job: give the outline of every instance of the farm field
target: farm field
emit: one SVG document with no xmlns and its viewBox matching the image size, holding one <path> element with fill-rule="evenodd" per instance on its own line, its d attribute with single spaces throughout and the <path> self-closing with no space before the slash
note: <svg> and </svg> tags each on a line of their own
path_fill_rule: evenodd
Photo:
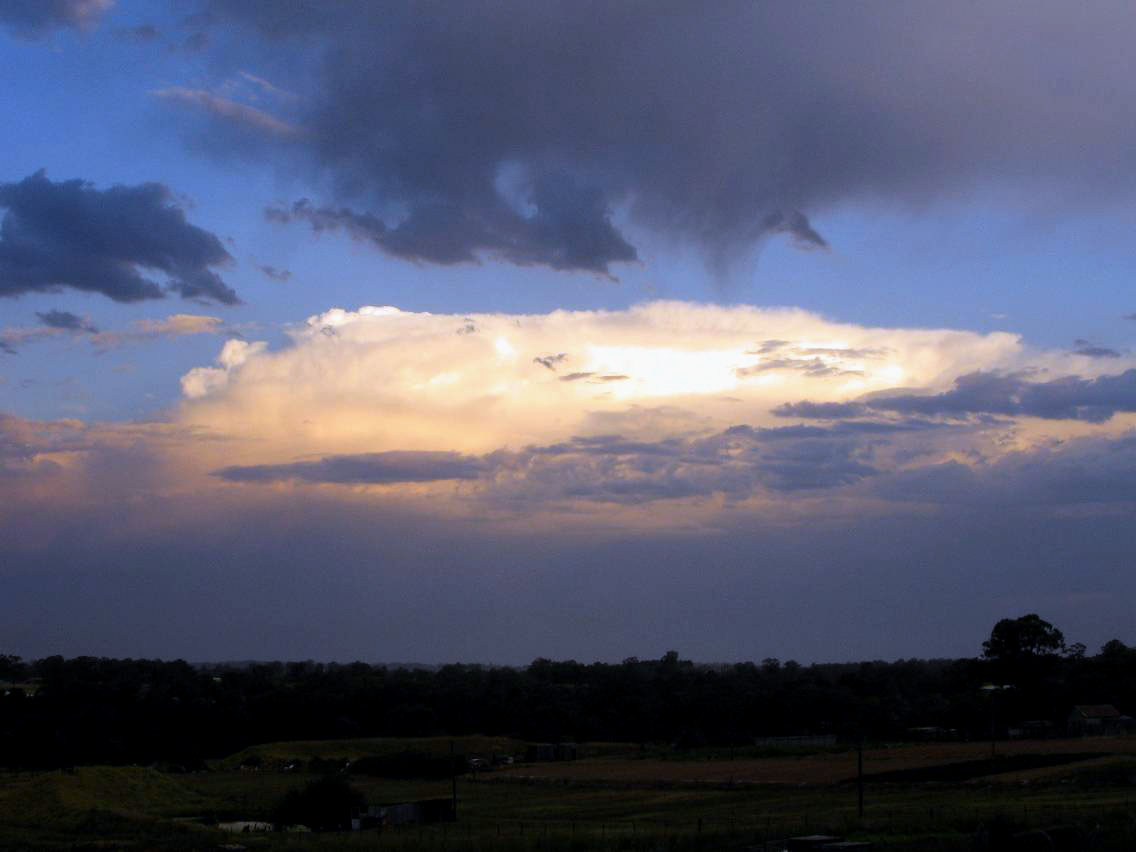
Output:
<svg viewBox="0 0 1136 852">
<path fill-rule="evenodd" d="M 1136 771 L 1136 739 L 999 742 L 1000 761 L 988 765 L 989 743 L 912 744 L 865 748 L 866 793 L 864 818 L 857 811 L 854 750 L 711 759 L 709 754 L 639 757 L 638 747 L 609 744 L 590 750 L 604 755 L 572 762 L 522 765 L 458 778 L 458 823 L 349 834 L 242 834 L 236 838 L 244 848 L 520 850 L 555 849 L 778 849 L 786 836 L 821 832 L 874 842 L 879 849 L 1000 849 L 1012 834 L 1055 828 L 1076 849 L 1131 849 L 1136 843 L 1136 803 L 1129 798 Z M 216 762 L 207 773 L 169 774 L 142 767 L 83 767 L 68 771 L 0 774 L 0 849 L 126 848 L 215 849 L 235 839 L 211 825 L 232 820 L 262 821 L 286 792 L 318 777 L 306 771 L 283 771 L 274 764 L 298 758 L 330 760 L 387 754 L 401 750 L 448 752 L 449 740 L 386 739 L 267 744 Z M 350 776 L 371 804 L 450 796 L 451 781 L 406 781 Z M 953 766 L 980 773 L 982 764 L 994 772 L 959 782 L 892 783 L 870 779 L 876 773 L 916 770 L 945 773 Z M 458 738 L 457 749 L 469 755 L 520 746 L 501 738 Z M 1020 768 L 1023 760 L 1057 761 L 1054 765 Z M 254 755 L 264 768 L 247 768 Z"/>
<path fill-rule="evenodd" d="M 707 759 L 692 758 L 680 760 L 646 757 L 636 760 L 635 753 L 577 760 L 572 762 L 532 764 L 498 771 L 496 777 L 521 776 L 534 779 L 566 779 L 575 781 L 650 782 L 654 781 L 753 784 L 835 784 L 854 778 L 857 770 L 856 750 L 848 746 L 814 753 L 792 753 L 752 758 L 741 756 L 729 758 L 729 750 L 718 749 Z M 865 775 L 929 767 L 967 761 L 983 761 L 989 758 L 991 744 L 987 742 L 902 744 L 866 747 L 863 754 Z M 997 743 L 997 756 L 1106 754 L 1111 758 L 1127 755 L 1136 756 L 1136 738 L 1026 740 Z M 1046 777 L 1046 769 L 1015 771 L 1011 780 Z"/>
</svg>

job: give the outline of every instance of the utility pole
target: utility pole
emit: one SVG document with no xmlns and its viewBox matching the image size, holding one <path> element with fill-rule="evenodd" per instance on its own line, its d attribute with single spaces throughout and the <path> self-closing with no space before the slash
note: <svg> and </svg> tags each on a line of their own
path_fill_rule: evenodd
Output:
<svg viewBox="0 0 1136 852">
<path fill-rule="evenodd" d="M 457 787 L 456 761 L 454 740 L 450 739 L 450 754 L 452 789 L 452 809 L 453 819 L 457 821 L 457 810 L 458 806 Z"/>
<path fill-rule="evenodd" d="M 1004 684 L 1000 685 L 992 684 L 986 684 L 981 687 L 981 690 L 989 694 L 991 705 L 991 746 L 990 757 L 993 762 L 996 756 L 996 710 L 998 697 L 998 693 L 1015 687 L 1011 684 Z"/>
<path fill-rule="evenodd" d="M 858 814 L 861 821 L 864 816 L 864 788 L 863 765 L 863 752 L 864 738 L 862 733 L 858 740 L 857 746 L 858 766 L 857 782 L 858 802 Z"/>
<path fill-rule="evenodd" d="M 990 755 L 992 762 L 996 757 L 996 697 L 992 692 L 991 697 L 991 751 Z"/>
</svg>

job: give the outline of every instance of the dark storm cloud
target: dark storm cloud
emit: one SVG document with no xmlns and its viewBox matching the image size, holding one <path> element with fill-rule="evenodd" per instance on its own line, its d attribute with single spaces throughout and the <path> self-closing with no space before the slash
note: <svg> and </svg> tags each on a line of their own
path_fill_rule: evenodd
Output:
<svg viewBox="0 0 1136 852">
<path fill-rule="evenodd" d="M 521 501 L 530 503 L 576 499 L 630 503 L 719 494 L 741 499 L 757 491 L 792 492 L 847 486 L 880 472 L 872 461 L 876 446 L 884 438 L 902 433 L 947 428 L 940 424 L 917 420 L 891 423 L 859 422 L 838 423 L 830 427 L 796 426 L 772 429 L 737 426 L 708 437 L 635 440 L 619 435 L 580 436 L 564 442 L 514 451 L 503 450 L 476 457 L 440 452 L 397 452 L 336 456 L 314 461 L 224 468 L 213 475 L 233 482 L 266 483 L 291 480 L 309 483 L 354 484 L 389 484 L 463 479 L 480 481 L 489 497 L 507 502 Z"/>
<path fill-rule="evenodd" d="M 1136 435 L 1130 433 L 1120 438 L 1105 437 L 1075 439 L 1053 447 L 1046 446 L 1010 454 L 995 461 L 969 465 L 953 461 L 896 472 L 873 481 L 870 487 L 872 493 L 894 500 L 912 500 L 965 505 L 996 505 L 1022 507 L 1136 502 Z"/>
<path fill-rule="evenodd" d="M 740 378 L 771 370 L 791 370 L 800 372 L 807 377 L 815 378 L 842 375 L 863 375 L 862 371 L 841 369 L 827 364 L 818 357 L 812 358 L 783 358 L 771 359 L 750 367 L 738 368 L 735 372 Z"/>
<path fill-rule="evenodd" d="M 232 261 L 217 236 L 188 223 L 182 210 L 173 204 L 170 190 L 161 184 L 150 183 L 99 190 L 81 179 L 53 182 L 41 171 L 17 183 L 0 184 L 0 206 L 5 210 L 0 230 L 0 296 L 17 296 L 30 292 L 52 292 L 64 287 L 100 293 L 118 302 L 163 298 L 167 290 L 193 300 L 235 304 L 241 301 L 212 268 Z M 165 286 L 143 274 L 152 271 L 165 275 Z"/>
<path fill-rule="evenodd" d="M 816 419 L 836 419 L 863 416 L 873 411 L 926 416 L 964 417 L 997 415 L 1013 417 L 1024 416 L 1058 420 L 1078 420 L 1095 423 L 1105 422 L 1118 412 L 1136 412 L 1136 368 L 1119 374 L 1102 376 L 1092 379 L 1070 376 L 1043 382 L 1030 382 L 1020 375 L 989 372 L 976 372 L 956 378 L 954 389 L 935 395 L 902 394 L 846 403 L 819 403 L 808 401 L 784 404 L 772 410 L 777 416 Z"/>
<path fill-rule="evenodd" d="M 1117 358 L 1121 357 L 1121 353 L 1116 350 L 1110 348 L 1095 346 L 1083 346 L 1075 350 L 1076 354 L 1094 358 Z"/>
<path fill-rule="evenodd" d="M 741 426 L 704 438 L 673 438 L 654 441 L 632 441 L 619 436 L 578 437 L 567 443 L 526 450 L 514 457 L 503 457 L 505 474 L 523 469 L 524 483 L 499 475 L 497 485 L 517 489 L 527 497 L 566 498 L 632 503 L 720 494 L 739 500 L 762 490 L 786 493 L 848 486 L 878 472 L 871 462 L 871 443 L 849 430 L 808 428 L 786 432 Z"/>
<path fill-rule="evenodd" d="M 16 326 L 0 327 L 0 351 L 10 354 L 18 354 L 18 347 L 68 333 L 75 335 L 90 334 L 99 337 L 99 329 L 88 320 L 70 312 L 55 309 L 45 312 L 35 312 L 42 325 L 27 327 Z"/>
<path fill-rule="evenodd" d="M 931 396 L 909 395 L 875 399 L 865 403 L 872 409 L 910 414 L 958 416 L 983 413 L 999 415 L 1080 420 L 1097 423 L 1107 421 L 1116 413 L 1136 411 L 1136 370 L 1129 370 L 1119 374 L 1102 376 L 1092 379 L 1069 376 L 1045 382 L 1029 382 L 1020 376 L 978 372 L 959 377 L 951 391 Z"/>
<path fill-rule="evenodd" d="M 46 312 L 36 312 L 36 315 L 45 326 L 64 330 L 97 333 L 98 329 L 89 321 L 71 312 L 54 309 Z"/>
<path fill-rule="evenodd" d="M 789 341 L 773 339 L 763 341 L 759 344 L 757 349 L 746 353 L 749 354 L 767 354 L 782 348 L 791 344 Z"/>
<path fill-rule="evenodd" d="M 265 482 L 291 480 L 318 483 L 357 484 L 384 484 L 474 479 L 482 474 L 485 465 L 477 459 L 450 452 L 427 452 L 396 451 L 381 453 L 333 456 L 315 461 L 275 465 L 235 466 L 222 469 L 215 474 L 226 480 L 237 482 Z"/>
<path fill-rule="evenodd" d="M 284 223 L 304 220 L 317 232 L 342 229 L 354 239 L 366 241 L 396 257 L 445 265 L 476 261 L 480 251 L 519 265 L 545 264 L 558 269 L 577 269 L 606 273 L 609 262 L 636 260 L 636 252 L 613 227 L 599 191 L 575 186 L 564 178 L 548 180 L 541 191 L 542 204 L 536 217 L 524 217 L 503 203 L 476 211 L 453 203 L 421 203 L 393 228 L 374 215 L 348 209 L 314 208 L 306 198 L 294 203 L 291 208 L 269 208 L 266 213 L 268 220 Z"/>
<path fill-rule="evenodd" d="M 804 438 L 830 438 L 875 435 L 882 435 L 947 429 L 941 422 L 915 418 L 895 421 L 855 420 L 839 422 L 824 427 L 803 425 L 780 427 L 765 427 L 735 426 L 726 431 L 726 435 L 745 435 L 755 441 L 763 441 Z"/>
<path fill-rule="evenodd" d="M 328 201 L 280 216 L 341 227 L 400 257 L 452 264 L 488 252 L 514 262 L 599 271 L 637 255 L 610 220 L 614 208 L 662 235 L 701 246 L 718 261 L 770 234 L 785 233 L 807 248 L 826 244 L 806 217 L 852 199 L 924 203 L 994 182 L 1013 181 L 1028 206 L 1032 188 L 1061 188 L 1070 205 L 1132 194 L 1136 180 L 1131 147 L 1135 84 L 1124 61 L 1136 34 L 1129 3 L 1105 1 L 1076 7 L 1050 0 L 1030 4 L 866 3 L 647 2 L 396 2 L 280 3 L 216 0 L 208 5 L 218 32 L 256 31 L 273 79 L 309 81 L 301 142 L 311 162 L 332 178 Z M 358 217 L 371 217 L 367 228 L 355 228 Z"/>
<path fill-rule="evenodd" d="M 290 280 L 292 274 L 289 270 L 275 267 L 270 265 L 257 265 L 259 270 L 270 279 L 281 282 L 286 282 Z"/>
<path fill-rule="evenodd" d="M 563 362 L 568 357 L 566 353 L 558 353 L 544 356 L 534 357 L 533 362 L 555 372 L 557 365 Z"/>
<path fill-rule="evenodd" d="M 828 249 L 828 244 L 822 236 L 813 228 L 805 215 L 798 211 L 778 211 L 768 215 L 763 223 L 763 229 L 769 233 L 782 233 L 790 235 L 797 246 L 805 250 L 816 249 Z"/>
<path fill-rule="evenodd" d="M 89 29 L 96 25 L 100 16 L 112 4 L 107 0 L 0 0 L 0 23 L 16 34 L 28 38 L 39 38 L 58 28 Z"/>
</svg>

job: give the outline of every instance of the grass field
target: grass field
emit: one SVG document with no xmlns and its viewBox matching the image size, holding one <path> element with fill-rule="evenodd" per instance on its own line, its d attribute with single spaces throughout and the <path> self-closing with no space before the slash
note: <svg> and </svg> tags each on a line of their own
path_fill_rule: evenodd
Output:
<svg viewBox="0 0 1136 852">
<path fill-rule="evenodd" d="M 523 765 L 458 779 L 459 817 L 457 824 L 335 835 L 243 834 L 237 838 L 245 848 L 516 850 L 780 849 L 779 841 L 789 835 L 824 832 L 876 842 L 877 848 L 951 850 L 1017 848 L 1006 845 L 1010 834 L 1059 826 L 1073 849 L 1136 849 L 1136 801 L 1129 798 L 1136 776 L 1136 738 L 999 743 L 1006 760 L 988 763 L 989 743 L 878 746 L 864 750 L 866 789 L 864 818 L 857 811 L 854 750 L 711 758 L 708 754 L 681 760 L 641 754 L 637 747 L 610 745 L 590 750 L 599 755 L 573 762 Z M 85 767 L 70 771 L 0 774 L 0 849 L 128 848 L 214 849 L 235 839 L 205 824 L 222 820 L 262 820 L 285 792 L 312 779 L 311 774 L 273 770 L 279 760 L 351 758 L 410 750 L 448 752 L 449 739 L 405 740 L 384 739 L 267 744 L 218 761 L 211 771 L 175 776 L 140 767 Z M 352 781 L 374 804 L 450 795 L 450 782 L 396 781 L 353 776 Z M 520 743 L 496 738 L 460 738 L 456 747 L 467 754 L 520 753 Z M 958 775 L 962 765 L 969 780 L 946 783 L 895 783 L 871 779 L 873 774 L 926 770 L 930 777 Z M 251 771 L 234 768 L 256 753 L 267 768 Z M 1036 835 L 1037 849 L 1061 848 Z M 1049 766 L 1026 765 L 1051 760 L 1069 761 Z M 984 762 L 992 772 L 977 775 Z"/>
</svg>

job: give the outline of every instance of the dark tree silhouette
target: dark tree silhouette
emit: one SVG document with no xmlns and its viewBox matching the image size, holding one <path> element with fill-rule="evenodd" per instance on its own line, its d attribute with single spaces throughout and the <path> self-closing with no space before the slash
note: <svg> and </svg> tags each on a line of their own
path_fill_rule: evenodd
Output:
<svg viewBox="0 0 1136 852">
<path fill-rule="evenodd" d="M 1055 655 L 1063 651 L 1065 647 L 1064 637 L 1061 631 L 1035 614 L 1028 614 L 1015 619 L 1001 619 L 993 629 L 989 640 L 983 642 L 984 656 L 988 659 L 1006 662 L 1020 661 Z"/>
</svg>

